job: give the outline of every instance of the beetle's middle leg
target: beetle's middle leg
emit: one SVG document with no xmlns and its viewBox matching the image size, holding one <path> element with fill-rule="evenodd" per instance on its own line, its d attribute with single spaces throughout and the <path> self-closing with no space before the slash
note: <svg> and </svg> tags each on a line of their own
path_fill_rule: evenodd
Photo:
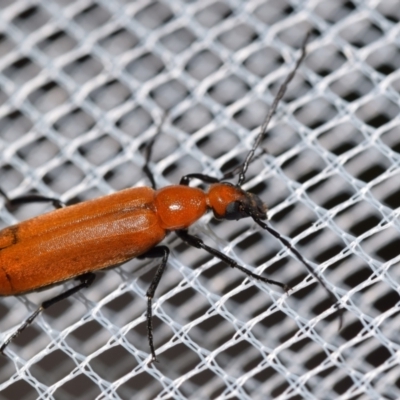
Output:
<svg viewBox="0 0 400 400">
<path fill-rule="evenodd" d="M 158 286 L 166 267 L 167 262 L 169 254 L 169 249 L 165 246 L 158 246 L 151 249 L 137 258 L 141 259 L 146 258 L 162 258 L 161 262 L 157 269 L 156 273 L 146 293 L 148 301 L 147 306 L 147 323 L 148 339 L 151 352 L 152 356 L 152 359 L 149 364 L 153 362 L 158 362 L 156 357 L 154 345 L 153 341 L 152 306 L 152 301 L 156 290 Z"/>
</svg>

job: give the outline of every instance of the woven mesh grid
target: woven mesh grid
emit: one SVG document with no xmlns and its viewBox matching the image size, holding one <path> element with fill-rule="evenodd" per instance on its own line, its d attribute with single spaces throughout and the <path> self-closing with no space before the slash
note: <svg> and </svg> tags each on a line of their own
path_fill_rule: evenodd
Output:
<svg viewBox="0 0 400 400">
<path fill-rule="evenodd" d="M 71 204 L 128 187 L 148 184 L 141 171 L 144 161 L 142 147 L 155 133 L 165 111 L 167 115 L 150 164 L 159 186 L 177 182 L 184 173 L 200 172 L 220 177 L 243 160 L 278 88 L 299 55 L 298 49 L 307 31 L 312 30 L 308 54 L 277 111 L 263 145 L 267 152 L 251 165 L 244 188 L 258 194 L 270 207 L 271 225 L 288 238 L 317 269 L 345 309 L 343 330 L 338 331 L 338 318 L 325 292 L 290 253 L 250 221 L 218 222 L 206 215 L 190 231 L 246 266 L 294 287 L 290 294 L 249 279 L 198 250 L 187 247 L 172 234 L 165 240 L 173 253 L 154 301 L 156 347 L 160 363 L 150 366 L 145 317 L 145 292 L 154 273 L 154 262 L 136 260 L 98 275 L 92 287 L 51 308 L 8 347 L 7 356 L 0 358 L 0 399 L 130 399 L 136 396 L 147 399 L 400 399 L 399 320 L 400 238 L 400 121 L 399 117 L 400 63 L 400 9 L 396 0 L 364 1 L 227 0 L 223 1 L 3 1 L 0 5 L 0 185 L 12 198 L 31 191 L 59 198 Z M 5 339 L 40 302 L 72 285 L 68 283 L 44 292 L 0 299 L 1 339 Z M 48 205 L 29 205 L 12 213 L 3 207 L 0 212 L 2 227 L 51 209 Z"/>
</svg>

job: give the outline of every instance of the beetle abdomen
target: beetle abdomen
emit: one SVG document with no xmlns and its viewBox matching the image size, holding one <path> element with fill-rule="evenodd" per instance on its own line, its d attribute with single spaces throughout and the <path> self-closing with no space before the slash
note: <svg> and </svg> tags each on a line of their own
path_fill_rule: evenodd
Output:
<svg viewBox="0 0 400 400">
<path fill-rule="evenodd" d="M 12 295 L 30 291 L 89 272 L 115 265 L 141 255 L 161 241 L 167 232 L 159 226 L 159 219 L 152 206 L 154 190 L 147 188 L 134 188 L 84 203 L 51 212 L 0 231 L 0 295 Z M 114 210 L 113 204 L 118 205 L 118 211 Z M 140 206 L 134 204 L 138 198 Z"/>
</svg>

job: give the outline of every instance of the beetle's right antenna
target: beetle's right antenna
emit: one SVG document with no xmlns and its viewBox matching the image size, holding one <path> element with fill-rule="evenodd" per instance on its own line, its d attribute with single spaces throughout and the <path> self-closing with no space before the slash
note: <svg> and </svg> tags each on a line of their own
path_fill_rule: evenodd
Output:
<svg viewBox="0 0 400 400">
<path fill-rule="evenodd" d="M 271 107 L 261 127 L 261 130 L 256 139 L 252 148 L 249 152 L 241 168 L 239 175 L 237 186 L 240 187 L 244 183 L 245 179 L 245 175 L 249 166 L 253 159 L 256 151 L 265 135 L 266 135 L 268 126 L 278 106 L 280 101 L 283 97 L 286 92 L 288 85 L 291 81 L 300 65 L 304 59 L 306 54 L 306 45 L 310 36 L 310 32 L 308 32 L 302 44 L 301 49 L 301 54 L 294 67 L 292 71 L 288 74 L 285 80 L 281 85 L 275 97 Z"/>
</svg>

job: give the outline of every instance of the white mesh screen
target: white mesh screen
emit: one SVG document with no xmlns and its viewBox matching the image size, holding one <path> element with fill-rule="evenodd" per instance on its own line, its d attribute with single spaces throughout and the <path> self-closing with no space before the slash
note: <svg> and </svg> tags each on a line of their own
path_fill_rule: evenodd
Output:
<svg viewBox="0 0 400 400">
<path fill-rule="evenodd" d="M 173 252 L 154 301 L 155 343 L 160 363 L 150 366 L 145 315 L 147 289 L 157 263 L 137 260 L 98 275 L 92 287 L 49 309 L 9 346 L 6 357 L 0 357 L 0 399 L 11 399 L 201 399 L 400 399 L 399 283 L 400 277 L 400 95 L 400 8 L 397 0 L 353 1 L 312 0 L 138 1 L 2 0 L 0 8 L 0 185 L 12 198 L 29 192 L 58 197 L 70 204 L 132 186 L 149 185 L 143 174 L 143 146 L 154 134 L 165 110 L 167 117 L 153 152 L 152 167 L 159 187 L 178 182 L 183 174 L 199 172 L 220 177 L 243 160 L 278 88 L 299 55 L 299 47 L 308 29 L 313 31 L 306 58 L 277 111 L 263 145 L 267 153 L 251 165 L 244 188 L 258 194 L 270 207 L 271 225 L 288 238 L 316 268 L 345 309 L 343 329 L 339 332 L 337 315 L 322 287 L 284 247 L 250 221 L 217 222 L 207 215 L 190 230 L 243 265 L 294 287 L 288 296 L 278 289 L 249 279 L 201 251 L 186 246 L 171 233 L 166 241 Z M 2 298 L 0 305 L 2 341 L 44 300 L 72 286 L 70 282 L 52 289 L 15 298 Z M 14 213 L 0 208 L 1 228 L 50 209 L 51 205 L 20 206 Z M 50 271 L 63 265 L 48 265 Z"/>
</svg>

